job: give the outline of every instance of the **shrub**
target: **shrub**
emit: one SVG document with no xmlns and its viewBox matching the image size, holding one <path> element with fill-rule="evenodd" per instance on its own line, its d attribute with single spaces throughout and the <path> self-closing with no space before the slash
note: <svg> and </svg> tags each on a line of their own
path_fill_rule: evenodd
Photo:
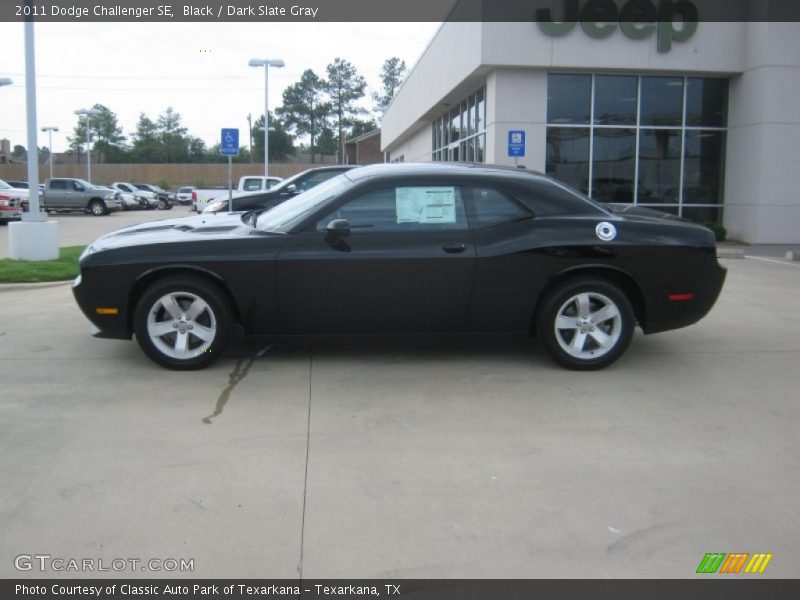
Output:
<svg viewBox="0 0 800 600">
<path fill-rule="evenodd" d="M 727 230 L 722 224 L 714 222 L 709 223 L 705 223 L 704 226 L 709 229 L 713 232 L 717 241 L 725 241 L 727 234 Z"/>
</svg>

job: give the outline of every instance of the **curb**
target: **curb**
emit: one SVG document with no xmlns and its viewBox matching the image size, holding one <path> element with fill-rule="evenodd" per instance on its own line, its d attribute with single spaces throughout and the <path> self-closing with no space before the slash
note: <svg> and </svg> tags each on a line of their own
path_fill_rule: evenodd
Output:
<svg viewBox="0 0 800 600">
<path fill-rule="evenodd" d="M 716 253 L 718 258 L 723 259 L 745 259 L 745 251 L 740 248 L 728 248 L 718 247 Z"/>
<path fill-rule="evenodd" d="M 72 284 L 72 279 L 71 280 L 47 282 L 31 283 L 18 283 L 0 284 L 0 293 L 10 291 L 33 290 L 40 289 L 44 289 Z"/>
</svg>

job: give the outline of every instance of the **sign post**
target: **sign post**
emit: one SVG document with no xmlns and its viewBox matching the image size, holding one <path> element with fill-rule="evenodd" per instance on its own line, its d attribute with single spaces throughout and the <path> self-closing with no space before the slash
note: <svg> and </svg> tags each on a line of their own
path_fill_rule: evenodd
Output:
<svg viewBox="0 0 800 600">
<path fill-rule="evenodd" d="M 220 153 L 224 156 L 228 156 L 228 171 L 229 213 L 233 213 L 232 176 L 232 157 L 239 155 L 239 130 L 235 128 L 223 128 L 221 132 Z"/>
</svg>

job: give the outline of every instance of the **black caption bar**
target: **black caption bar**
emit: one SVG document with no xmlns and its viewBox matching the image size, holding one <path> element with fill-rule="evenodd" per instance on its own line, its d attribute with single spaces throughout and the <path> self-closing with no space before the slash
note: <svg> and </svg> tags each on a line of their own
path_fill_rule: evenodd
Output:
<svg viewBox="0 0 800 600">
<path fill-rule="evenodd" d="M 718 600 L 738 600 L 742 599 L 779 600 L 800 598 L 800 580 L 698 578 L 689 580 L 373 580 L 257 580 L 253 579 L 233 580 L 124 580 L 120 579 L 72 580 L 0 580 L 0 595 L 3 599 L 56 600 L 70 600 L 92 598 L 98 600 L 140 599 L 209 600 L 250 600 L 257 598 L 276 600 L 365 600 L 377 598 L 416 600 L 529 600 L 533 598 L 615 600 L 630 598 L 654 600 Z"/>
<path fill-rule="evenodd" d="M 537 15 L 548 14 L 554 19 L 564 20 L 564 16 L 575 13 L 594 15 L 597 21 L 603 21 L 609 9 L 609 0 L 205 0 L 1 0 L 0 5 L 0 21 L 85 22 L 342 22 L 435 22 L 445 21 L 524 22 L 537 20 Z M 796 0 L 614 0 L 621 14 L 631 14 L 631 21 L 644 20 L 647 15 L 658 11 L 685 12 L 688 7 L 697 12 L 699 21 L 800 21 L 800 3 Z"/>
</svg>

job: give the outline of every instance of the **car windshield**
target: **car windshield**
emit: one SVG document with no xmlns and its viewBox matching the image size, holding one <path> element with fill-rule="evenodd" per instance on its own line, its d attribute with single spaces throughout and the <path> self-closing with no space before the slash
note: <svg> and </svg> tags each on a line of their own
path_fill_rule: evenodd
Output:
<svg viewBox="0 0 800 600">
<path fill-rule="evenodd" d="M 0 189 L 11 189 L 11 187 L 9 184 L 2 180 L 0 180 Z"/>
<path fill-rule="evenodd" d="M 287 232 L 304 220 L 310 215 L 352 186 L 352 182 L 343 174 L 326 181 L 305 192 L 300 194 L 265 212 L 259 216 L 255 224 L 257 228 L 268 231 Z"/>
</svg>

